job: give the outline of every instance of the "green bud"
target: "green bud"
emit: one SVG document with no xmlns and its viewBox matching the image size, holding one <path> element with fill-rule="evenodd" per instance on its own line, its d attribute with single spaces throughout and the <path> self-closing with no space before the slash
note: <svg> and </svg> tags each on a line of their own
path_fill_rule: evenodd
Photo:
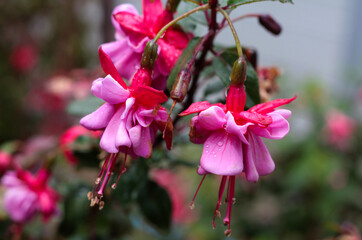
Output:
<svg viewBox="0 0 362 240">
<path fill-rule="evenodd" d="M 182 102 L 184 99 L 186 97 L 190 81 L 191 81 L 191 73 L 189 70 L 185 69 L 184 69 L 180 71 L 174 84 L 172 90 L 170 94 L 171 99 L 172 99 L 178 102 Z"/>
<path fill-rule="evenodd" d="M 142 56 L 141 65 L 142 68 L 144 68 L 152 70 L 156 61 L 158 54 L 157 55 L 158 44 L 152 40 L 151 40 L 147 42 L 144 52 Z"/>
<path fill-rule="evenodd" d="M 230 78 L 231 80 L 231 85 L 238 86 L 243 85 L 246 79 L 246 75 L 247 65 L 245 60 L 243 57 L 239 57 L 235 62 L 233 66 Z"/>
</svg>

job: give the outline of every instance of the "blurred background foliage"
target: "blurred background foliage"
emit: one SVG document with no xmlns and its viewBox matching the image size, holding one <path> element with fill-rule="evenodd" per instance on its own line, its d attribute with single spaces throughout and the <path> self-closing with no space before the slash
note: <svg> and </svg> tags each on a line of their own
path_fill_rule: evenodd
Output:
<svg viewBox="0 0 362 240">
<path fill-rule="evenodd" d="M 208 176 L 197 197 L 194 211 L 187 207 L 201 179 L 195 172 L 201 155 L 201 146 L 188 144 L 188 138 L 187 119 L 183 119 L 174 140 L 174 149 L 170 152 L 165 152 L 163 146 L 155 149 L 151 160 L 139 159 L 129 162 L 116 190 L 108 189 L 105 195 L 105 205 L 102 211 L 90 207 L 86 195 L 91 190 L 104 154 L 99 150 L 97 138 L 87 135 L 78 137 L 68 146 L 78 162 L 70 164 L 64 153 L 58 149 L 58 137 L 69 127 L 78 123 L 80 116 L 91 111 L 101 103 L 89 95 L 91 81 L 102 74 L 97 63 L 97 48 L 86 42 L 91 41 L 92 22 L 88 16 L 92 14 L 94 1 L 76 0 L 71 1 L 53 0 L 15 0 L 0 2 L 0 141 L 2 150 L 10 152 L 24 167 L 35 170 L 47 158 L 55 158 L 53 177 L 51 184 L 62 196 L 57 216 L 44 225 L 39 217 L 35 219 L 25 227 L 22 239 L 225 239 L 222 221 L 217 220 L 217 228 L 213 231 L 211 223 L 215 207 L 219 179 L 214 176 Z M 284 139 L 273 143 L 266 141 L 276 164 L 275 172 L 256 183 L 248 183 L 242 175 L 237 179 L 236 203 L 233 210 L 232 235 L 230 239 L 260 240 L 339 239 L 358 239 L 358 228 L 362 228 L 362 128 L 362 88 L 355 79 L 343 79 L 358 88 L 357 94 L 333 95 L 316 77 L 295 83 L 287 74 L 278 80 L 279 90 L 276 96 L 290 97 L 296 93 L 299 99 L 289 107 L 293 112 L 291 119 L 291 133 Z M 210 80 L 200 96 L 216 100 L 223 98 L 223 94 L 216 95 L 222 84 L 212 76 L 220 76 L 217 65 L 214 71 L 210 69 L 204 74 Z M 100 5 L 105 24 L 100 24 L 103 42 L 113 37 L 108 19 L 112 1 L 104 1 Z M 8 240 L 12 224 L 1 207 L 0 218 L 1 235 Z M 346 126 L 330 112 L 338 112 L 352 119 Z M 343 132 L 333 131 L 333 123 L 344 125 L 335 127 Z M 354 129 L 346 131 L 352 124 Z"/>
</svg>

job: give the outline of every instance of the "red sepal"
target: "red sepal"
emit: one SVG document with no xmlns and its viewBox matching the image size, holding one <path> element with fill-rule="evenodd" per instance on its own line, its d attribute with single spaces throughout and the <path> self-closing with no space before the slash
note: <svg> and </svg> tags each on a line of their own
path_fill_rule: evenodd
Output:
<svg viewBox="0 0 362 240">
<path fill-rule="evenodd" d="M 220 103 L 212 104 L 206 101 L 201 101 L 203 102 L 199 102 L 193 103 L 184 111 L 179 114 L 179 116 L 186 116 L 191 114 L 198 113 L 207 109 L 212 106 L 217 106 L 221 108 L 225 111 L 226 109 L 225 105 L 224 105 Z"/>
<path fill-rule="evenodd" d="M 144 106 L 148 107 L 152 107 L 156 106 L 156 105 L 167 101 L 168 99 L 164 92 L 162 91 L 157 90 L 148 86 L 144 86 L 140 85 L 133 89 L 132 93 L 132 97 L 136 98 L 137 102 Z"/>
<path fill-rule="evenodd" d="M 150 36 L 150 32 L 142 17 L 131 13 L 121 11 L 113 15 L 113 17 L 124 31 L 129 33 L 133 33 Z"/>
<path fill-rule="evenodd" d="M 254 106 L 247 111 L 252 112 L 254 112 L 262 114 L 264 114 L 268 113 L 272 111 L 276 108 L 283 105 L 288 104 L 293 101 L 298 97 L 296 95 L 295 97 L 288 99 L 278 99 L 270 101 L 266 103 L 259 104 Z"/>
<path fill-rule="evenodd" d="M 113 63 L 108 55 L 103 51 L 102 47 L 99 47 L 99 49 L 98 54 L 99 52 L 99 57 L 102 68 L 106 74 L 108 74 L 112 76 L 124 89 L 128 89 L 128 87 L 122 78 L 119 74 Z"/>
<path fill-rule="evenodd" d="M 143 0 L 142 3 L 143 13 L 144 25 L 150 27 L 154 25 L 155 21 L 157 21 L 157 20 L 159 16 L 163 11 L 163 8 L 161 0 Z"/>
<path fill-rule="evenodd" d="M 262 127 L 266 127 L 270 124 L 272 123 L 272 118 L 269 116 L 264 115 L 254 112 L 243 111 L 238 114 L 238 117 L 249 122 L 255 123 L 256 124 Z"/>
</svg>

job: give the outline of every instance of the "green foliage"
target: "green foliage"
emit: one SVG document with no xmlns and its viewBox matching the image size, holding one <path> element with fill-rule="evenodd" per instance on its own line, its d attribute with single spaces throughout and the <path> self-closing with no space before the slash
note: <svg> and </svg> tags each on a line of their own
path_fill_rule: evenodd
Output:
<svg viewBox="0 0 362 240">
<path fill-rule="evenodd" d="M 86 99 L 72 102 L 68 107 L 67 110 L 68 113 L 74 115 L 83 116 L 89 114 L 94 111 L 101 105 L 105 102 L 103 100 L 92 95 L 87 98 Z"/>
<path fill-rule="evenodd" d="M 237 6 L 247 4 L 258 2 L 267 1 L 278 1 L 282 3 L 293 3 L 293 1 L 291 0 L 228 0 L 228 5 L 233 6 Z"/>
<path fill-rule="evenodd" d="M 178 74 L 185 65 L 190 59 L 194 53 L 195 51 L 196 46 L 200 43 L 201 39 L 202 38 L 196 37 L 192 39 L 191 39 L 188 44 L 186 48 L 184 49 L 182 54 L 178 59 L 169 76 L 167 82 L 167 88 L 171 91 L 173 84 L 175 81 L 178 75 Z"/>
</svg>

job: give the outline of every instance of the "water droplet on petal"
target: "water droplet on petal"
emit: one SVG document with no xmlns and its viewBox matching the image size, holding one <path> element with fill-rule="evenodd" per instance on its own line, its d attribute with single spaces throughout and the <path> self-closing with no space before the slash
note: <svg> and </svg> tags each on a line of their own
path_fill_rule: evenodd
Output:
<svg viewBox="0 0 362 240">
<path fill-rule="evenodd" d="M 219 141 L 218 144 L 218 146 L 221 146 L 219 147 L 223 146 L 223 142 L 221 141 Z"/>
<path fill-rule="evenodd" d="M 216 156 L 218 155 L 214 155 L 214 158 L 218 157 Z"/>
<path fill-rule="evenodd" d="M 209 147 L 208 143 L 207 145 L 205 145 L 206 148 L 210 148 Z"/>
</svg>

